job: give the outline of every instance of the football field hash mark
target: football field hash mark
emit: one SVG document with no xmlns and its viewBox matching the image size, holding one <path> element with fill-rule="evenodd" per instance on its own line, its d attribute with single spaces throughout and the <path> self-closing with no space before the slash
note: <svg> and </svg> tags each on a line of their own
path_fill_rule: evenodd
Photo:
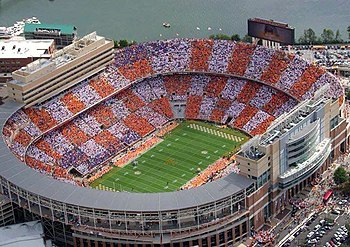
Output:
<svg viewBox="0 0 350 247">
<path fill-rule="evenodd" d="M 239 140 L 245 140 L 245 137 L 237 131 L 230 128 L 224 129 L 215 128 L 212 124 L 208 124 L 203 122 L 197 123 L 194 121 L 180 123 L 172 132 L 167 134 L 162 141 L 155 146 L 137 156 L 121 167 L 113 167 L 112 170 L 91 184 L 91 187 L 101 189 L 110 190 L 114 190 L 134 192 L 156 192 L 175 191 L 198 174 L 199 170 L 203 171 L 216 160 L 233 148 L 232 143 Z M 240 145 L 237 141 L 234 145 Z M 242 138 L 238 137 L 242 135 Z"/>
</svg>

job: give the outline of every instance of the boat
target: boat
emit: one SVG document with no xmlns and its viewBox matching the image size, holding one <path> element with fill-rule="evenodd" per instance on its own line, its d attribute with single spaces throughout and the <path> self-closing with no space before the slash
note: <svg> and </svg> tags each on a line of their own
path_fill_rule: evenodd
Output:
<svg viewBox="0 0 350 247">
<path fill-rule="evenodd" d="M 10 38 L 14 36 L 18 36 L 22 34 L 24 30 L 24 27 L 26 23 L 31 24 L 39 24 L 41 23 L 39 19 L 37 17 L 33 16 L 32 18 L 28 18 L 24 19 L 21 21 L 16 21 L 12 26 L 5 28 L 7 27 L 1 27 L 0 36 L 0 38 Z"/>
<path fill-rule="evenodd" d="M 172 27 L 171 26 L 170 23 L 166 22 L 163 22 L 163 27 L 168 28 Z"/>
<path fill-rule="evenodd" d="M 6 27 L 0 27 L 0 39 L 7 39 L 11 37 L 11 33 L 9 31 Z"/>
</svg>

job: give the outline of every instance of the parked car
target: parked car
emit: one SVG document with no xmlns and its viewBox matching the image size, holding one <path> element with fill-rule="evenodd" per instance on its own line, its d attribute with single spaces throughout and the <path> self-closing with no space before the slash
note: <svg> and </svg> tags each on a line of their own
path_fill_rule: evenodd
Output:
<svg viewBox="0 0 350 247">
<path fill-rule="evenodd" d="M 307 234 L 307 238 L 309 238 L 309 239 L 313 237 L 315 233 L 316 232 L 312 231 L 311 232 Z"/>
</svg>

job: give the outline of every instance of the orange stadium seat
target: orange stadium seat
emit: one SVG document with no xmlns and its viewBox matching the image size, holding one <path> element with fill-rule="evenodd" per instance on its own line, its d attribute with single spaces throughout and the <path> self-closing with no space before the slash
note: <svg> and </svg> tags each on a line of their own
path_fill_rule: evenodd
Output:
<svg viewBox="0 0 350 247">
<path fill-rule="evenodd" d="M 191 61 L 189 66 L 191 70 L 196 71 L 208 71 L 209 61 L 211 55 L 213 44 L 213 40 L 194 40 L 191 44 L 192 46 Z"/>
<path fill-rule="evenodd" d="M 234 47 L 232 55 L 229 61 L 228 68 L 228 73 L 236 75 L 243 76 L 245 72 L 256 47 L 256 46 L 250 44 L 244 43 L 237 43 Z"/>
</svg>

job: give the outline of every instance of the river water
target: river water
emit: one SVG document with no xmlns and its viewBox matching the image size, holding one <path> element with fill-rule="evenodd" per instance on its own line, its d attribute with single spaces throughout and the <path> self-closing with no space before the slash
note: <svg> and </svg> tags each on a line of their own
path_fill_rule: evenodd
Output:
<svg viewBox="0 0 350 247">
<path fill-rule="evenodd" d="M 34 16 L 47 23 L 55 23 L 74 24 L 78 29 L 79 37 L 95 30 L 100 34 L 113 39 L 126 39 L 140 41 L 179 37 L 207 37 L 211 34 L 220 33 L 230 34 L 235 33 L 242 35 L 247 34 L 247 19 L 251 17 L 258 17 L 277 20 L 288 23 L 296 28 L 296 39 L 300 36 L 304 29 L 312 27 L 319 36 L 323 28 L 340 29 L 343 39 L 348 39 L 346 29 L 350 24 L 350 0 L 52 0 L 0 0 L 0 26 L 11 26 L 15 21 Z M 165 29 L 162 25 L 163 21 L 171 23 L 171 28 Z"/>
</svg>

